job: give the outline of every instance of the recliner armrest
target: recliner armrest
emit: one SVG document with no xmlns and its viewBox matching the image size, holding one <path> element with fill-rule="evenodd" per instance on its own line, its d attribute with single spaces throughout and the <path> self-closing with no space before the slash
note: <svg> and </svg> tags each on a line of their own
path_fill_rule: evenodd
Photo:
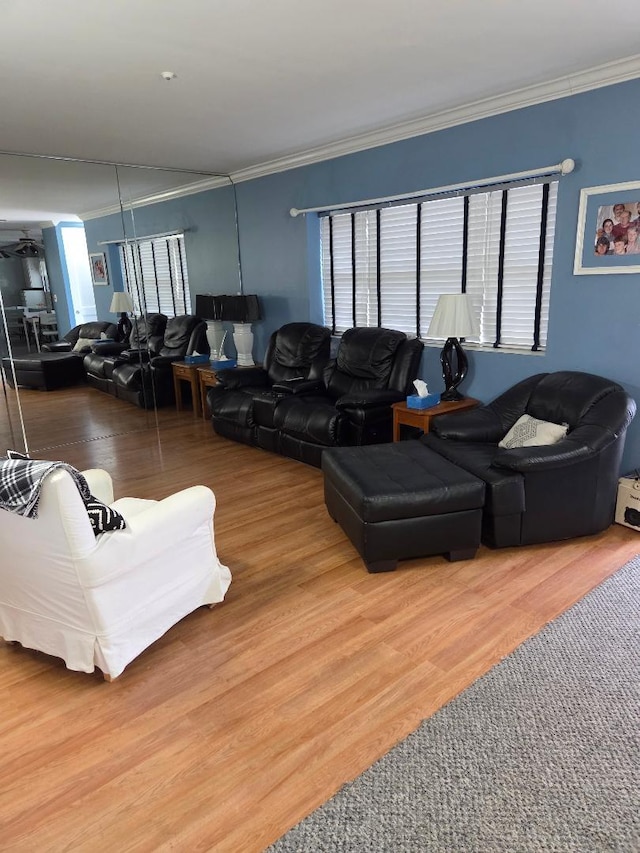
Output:
<svg viewBox="0 0 640 853">
<path fill-rule="evenodd" d="M 303 377 L 275 383 L 272 387 L 273 392 L 284 396 L 309 394 L 324 391 L 325 389 L 324 383 L 320 380 L 307 379 Z"/>
<path fill-rule="evenodd" d="M 96 343 L 91 346 L 91 352 L 101 356 L 107 356 L 120 355 L 126 348 L 126 344 L 113 341 L 101 342 Z"/>
<path fill-rule="evenodd" d="M 150 362 L 152 369 L 159 369 L 171 366 L 172 363 L 183 360 L 179 357 L 158 355 L 151 358 Z M 142 355 L 143 351 L 135 351 Z M 144 360 L 144 358 L 140 358 L 136 360 Z"/>
<path fill-rule="evenodd" d="M 140 363 L 149 363 L 151 356 L 148 350 L 132 349 L 130 350 L 124 349 L 120 354 L 121 358 L 124 362 L 133 364 Z"/>
<path fill-rule="evenodd" d="M 441 415 L 433 419 L 430 429 L 434 434 L 443 439 L 459 441 L 497 444 L 504 436 L 506 432 L 500 419 L 490 407 L 483 407 L 468 411 Z"/>
<path fill-rule="evenodd" d="M 245 387 L 266 387 L 270 384 L 267 372 L 263 369 L 259 367 L 248 367 L 243 369 L 233 368 L 229 368 L 215 371 L 217 382 L 227 390 L 232 390 L 241 389 Z"/>
<path fill-rule="evenodd" d="M 339 398 L 336 402 L 336 408 L 340 410 L 355 409 L 368 409 L 386 407 L 405 399 L 405 395 L 398 391 L 386 389 L 371 389 L 352 394 L 345 395 Z"/>
</svg>

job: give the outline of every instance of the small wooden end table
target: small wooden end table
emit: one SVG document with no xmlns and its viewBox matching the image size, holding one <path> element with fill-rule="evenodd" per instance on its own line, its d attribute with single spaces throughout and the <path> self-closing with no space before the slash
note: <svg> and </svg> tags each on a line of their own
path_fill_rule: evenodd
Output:
<svg viewBox="0 0 640 853">
<path fill-rule="evenodd" d="M 207 419 L 207 412 L 206 389 L 217 385 L 216 371 L 209 366 L 199 366 L 197 370 L 199 384 L 200 400 L 202 415 L 203 419 Z"/>
<path fill-rule="evenodd" d="M 470 409 L 479 405 L 480 401 L 473 398 L 463 398 L 462 400 L 441 402 L 436 405 L 426 409 L 417 409 L 408 407 L 405 401 L 392 404 L 393 414 L 393 442 L 400 441 L 400 425 L 402 424 L 419 428 L 425 433 L 429 432 L 431 419 L 440 415 Z"/>
<path fill-rule="evenodd" d="M 197 371 L 198 369 L 198 364 L 189 364 L 182 361 L 172 363 L 173 378 L 176 406 L 176 410 L 181 411 L 183 407 L 182 404 L 182 392 L 181 381 L 185 381 L 190 382 L 194 416 L 200 416 L 200 396 Z"/>
</svg>

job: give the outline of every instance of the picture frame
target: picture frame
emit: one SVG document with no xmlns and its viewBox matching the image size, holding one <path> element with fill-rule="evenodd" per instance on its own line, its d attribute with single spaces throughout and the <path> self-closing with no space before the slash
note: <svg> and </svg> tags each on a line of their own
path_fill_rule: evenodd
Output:
<svg viewBox="0 0 640 853">
<path fill-rule="evenodd" d="M 624 274 L 640 273 L 640 181 L 583 188 L 580 193 L 573 275 Z M 628 216 L 623 212 L 628 210 Z"/>
<path fill-rule="evenodd" d="M 92 279 L 94 286 L 99 286 L 108 285 L 108 272 L 105 253 L 92 253 L 89 256 Z"/>
</svg>

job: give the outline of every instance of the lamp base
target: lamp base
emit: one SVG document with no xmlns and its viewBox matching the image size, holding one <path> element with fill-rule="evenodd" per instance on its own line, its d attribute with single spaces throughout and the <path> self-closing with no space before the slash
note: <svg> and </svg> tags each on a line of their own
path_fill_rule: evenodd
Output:
<svg viewBox="0 0 640 853">
<path fill-rule="evenodd" d="M 237 352 L 237 363 L 239 367 L 254 366 L 254 362 L 252 354 L 253 342 L 253 335 L 250 323 L 234 323 L 233 328 L 233 337 Z"/>
<path fill-rule="evenodd" d="M 206 335 L 210 350 L 210 356 L 211 360 L 218 359 L 224 355 L 223 347 L 226 334 L 222 322 L 215 320 L 206 320 L 207 327 Z"/>
<path fill-rule="evenodd" d="M 467 358 L 458 339 L 459 338 L 451 337 L 446 340 L 440 356 L 444 382 L 445 382 L 445 390 L 441 395 L 441 401 L 455 401 L 463 399 L 463 395 L 457 391 L 457 387 L 465 377 L 468 369 L 468 363 Z M 456 372 L 453 372 L 453 358 L 455 352 Z"/>
<path fill-rule="evenodd" d="M 126 341 L 130 336 L 132 328 L 132 322 L 126 313 L 122 312 L 117 324 L 118 334 L 118 341 Z"/>
</svg>

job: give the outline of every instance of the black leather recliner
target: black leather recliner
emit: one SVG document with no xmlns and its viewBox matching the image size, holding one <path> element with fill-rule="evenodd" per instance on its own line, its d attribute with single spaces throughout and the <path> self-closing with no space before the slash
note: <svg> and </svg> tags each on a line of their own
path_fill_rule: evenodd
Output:
<svg viewBox="0 0 640 853">
<path fill-rule="evenodd" d="M 207 326 L 205 321 L 198 316 L 189 314 L 171 318 L 167 321 L 162 342 L 157 353 L 150 358 L 149 362 L 121 364 L 113 369 L 113 380 L 117 387 L 117 396 L 143 407 L 170 405 L 175 402 L 172 367 L 172 363 L 194 353 L 209 354 L 210 350 L 206 335 Z"/>
<path fill-rule="evenodd" d="M 635 413 L 635 403 L 620 385 L 602 377 L 580 372 L 563 371 L 536 375 L 521 381 L 488 405 L 471 411 L 434 418 L 431 431 L 419 440 L 439 454 L 484 481 L 487 487 L 483 521 L 482 541 L 493 548 L 538 543 L 598 533 L 612 524 L 615 509 L 620 462 L 627 428 Z M 506 449 L 497 446 L 519 417 L 526 413 L 535 418 L 569 426 L 567 436 L 552 445 Z"/>
<path fill-rule="evenodd" d="M 84 356 L 84 366 L 88 383 L 92 386 L 118 397 L 118 386 L 113 377 L 114 369 L 124 364 L 135 365 L 147 364 L 147 374 L 149 371 L 148 364 L 151 358 L 159 353 L 163 340 L 168 318 L 163 314 L 150 314 L 133 319 L 131 331 L 126 341 L 118 342 L 99 342 L 93 345 L 90 352 Z M 146 386 L 143 381 L 140 385 L 140 391 Z M 148 388 L 151 382 L 146 382 Z"/>
<path fill-rule="evenodd" d="M 278 431 L 280 453 L 320 468 L 323 450 L 329 447 L 371 444 L 392 441 L 392 403 L 404 400 L 413 390 L 413 383 L 418 373 L 423 347 L 421 340 L 409 339 L 404 332 L 382 328 L 351 328 L 343 334 L 335 358 L 327 364 L 321 381 L 300 381 L 287 388 L 273 387 L 286 394 L 274 410 L 274 426 Z"/>
<path fill-rule="evenodd" d="M 213 428 L 219 435 L 278 452 L 278 434 L 274 424 L 274 411 L 289 383 L 305 380 L 319 381 L 330 354 L 330 332 L 328 328 L 312 323 L 297 322 L 284 325 L 270 336 L 262 367 L 222 370 L 217 373 L 218 384 L 209 390 L 207 397 L 212 415 Z M 274 392 L 274 385 L 280 385 L 280 392 Z"/>
</svg>

